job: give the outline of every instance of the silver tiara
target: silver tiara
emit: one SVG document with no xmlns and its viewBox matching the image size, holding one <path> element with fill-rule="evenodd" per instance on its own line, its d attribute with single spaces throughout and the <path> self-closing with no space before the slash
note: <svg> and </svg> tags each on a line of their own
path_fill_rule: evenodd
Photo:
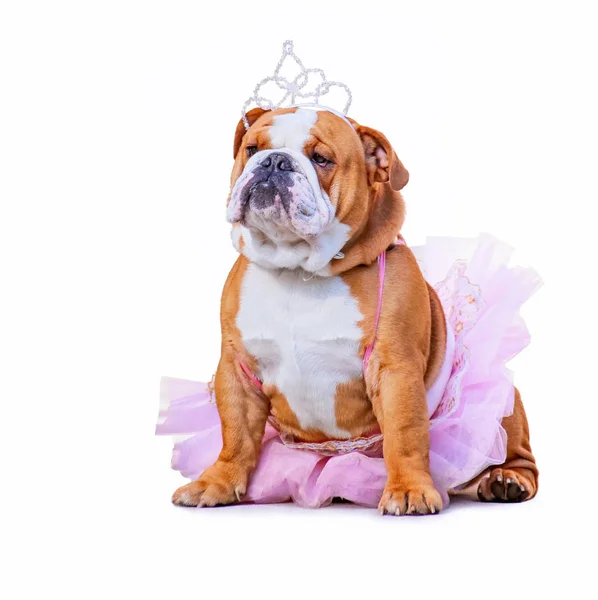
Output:
<svg viewBox="0 0 598 600">
<path fill-rule="evenodd" d="M 288 40 L 283 43 L 283 53 L 273 74 L 259 81 L 255 87 L 252 95 L 244 104 L 242 110 L 242 117 L 246 130 L 250 127 L 246 114 L 248 108 L 252 103 L 265 110 L 272 110 L 283 107 L 304 106 L 319 106 L 340 116 L 346 120 L 346 116 L 352 101 L 352 94 L 347 85 L 341 82 L 333 81 L 328 81 L 322 69 L 312 68 L 305 68 L 302 62 L 293 51 L 293 41 Z M 320 105 L 320 98 L 328 93 L 332 87 L 341 88 L 347 93 L 347 100 L 342 113 L 326 106 Z M 277 103 L 263 95 L 263 87 L 270 82 L 274 83 L 285 93 Z M 288 56 L 293 60 L 300 70 L 299 74 L 290 80 L 280 74 Z M 313 99 L 308 103 L 297 103 L 297 99 Z"/>
</svg>

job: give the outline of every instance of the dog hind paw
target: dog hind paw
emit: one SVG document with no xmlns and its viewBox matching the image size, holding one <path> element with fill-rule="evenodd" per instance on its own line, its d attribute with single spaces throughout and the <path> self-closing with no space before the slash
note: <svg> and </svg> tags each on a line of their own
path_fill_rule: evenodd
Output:
<svg viewBox="0 0 598 600">
<path fill-rule="evenodd" d="M 494 468 L 487 477 L 485 477 L 479 482 L 477 493 L 480 500 L 486 502 L 521 502 L 530 499 L 533 495 L 534 489 L 531 483 L 526 476 L 514 469 L 510 469 Z"/>
</svg>

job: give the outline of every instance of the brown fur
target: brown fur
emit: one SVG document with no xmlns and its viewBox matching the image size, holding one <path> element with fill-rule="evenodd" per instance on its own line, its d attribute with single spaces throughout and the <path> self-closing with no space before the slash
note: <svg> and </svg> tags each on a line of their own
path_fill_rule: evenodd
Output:
<svg viewBox="0 0 598 600">
<path fill-rule="evenodd" d="M 337 387 L 335 401 L 337 424 L 356 438 L 380 429 L 384 435 L 383 451 L 389 477 L 379 508 L 381 512 L 394 514 L 435 513 L 443 506 L 429 473 L 429 441 L 426 391 L 433 384 L 443 364 L 447 333 L 442 307 L 434 290 L 426 283 L 411 251 L 405 246 L 397 246 L 388 252 L 383 307 L 374 350 L 365 376 Z M 361 352 L 373 340 L 378 291 L 377 256 L 394 242 L 404 221 L 404 203 L 399 190 L 407 183 L 409 175 L 384 135 L 354 122 L 358 137 L 333 114 L 320 112 L 306 151 L 316 151 L 334 159 L 334 167 L 319 173 L 320 184 L 335 204 L 337 218 L 350 227 L 350 238 L 343 249 L 344 259 L 332 261 L 331 274 L 341 276 L 355 297 L 363 314 Z M 223 448 L 218 460 L 197 480 L 175 491 L 173 502 L 185 505 L 227 504 L 240 500 L 247 489 L 248 478 L 256 466 L 267 417 L 272 411 L 281 429 L 304 441 L 326 441 L 325 432 L 302 429 L 283 394 L 274 386 L 265 385 L 260 393 L 239 367 L 240 358 L 255 372 L 260 372 L 255 359 L 245 351 L 236 322 L 242 281 L 248 260 L 240 255 L 224 286 L 221 305 L 222 353 L 215 380 L 216 401 L 222 422 Z M 518 501 L 532 498 L 536 494 L 538 472 L 531 451 L 527 423 L 520 397 L 516 390 L 515 413 L 502 421 L 508 436 L 508 456 L 503 466 L 485 471 L 457 493 L 487 501 Z M 244 147 L 254 144 L 267 149 L 269 142 L 268 129 L 275 115 L 295 110 L 264 111 L 256 108 L 247 115 L 252 127 L 247 133 L 240 121 L 234 140 L 235 162 L 231 178 L 231 187 L 242 172 L 247 159 Z"/>
</svg>

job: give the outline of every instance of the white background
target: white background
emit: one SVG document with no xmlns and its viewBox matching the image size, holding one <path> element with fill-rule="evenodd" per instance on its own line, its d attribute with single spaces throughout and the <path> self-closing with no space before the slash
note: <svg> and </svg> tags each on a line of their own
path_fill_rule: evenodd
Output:
<svg viewBox="0 0 598 600">
<path fill-rule="evenodd" d="M 596 260 L 597 145 L 596 34 L 591 2 L 309 2 L 2 2 L 0 12 L 0 296 L 2 493 L 3 597 L 124 598 L 265 598 L 544 597 L 548 592 L 589 599 L 596 534 Z M 403 233 L 409 243 L 421 243 L 427 235 L 473 235 L 488 230 L 517 248 L 519 259 L 539 270 L 547 284 L 524 308 L 534 343 L 513 363 L 531 423 L 532 441 L 541 471 L 540 495 L 533 502 L 512 506 L 457 503 L 437 517 L 382 519 L 375 511 L 349 507 L 308 511 L 293 506 L 224 508 L 194 511 L 172 507 L 169 495 L 183 480 L 169 469 L 170 441 L 153 437 L 160 375 L 208 379 L 217 364 L 219 343 L 219 294 L 234 255 L 224 217 L 234 131 L 241 107 L 257 81 L 272 71 L 287 37 L 307 65 L 321 67 L 353 89 L 352 117 L 387 134 L 412 176 L 405 193 L 409 216 Z"/>
</svg>

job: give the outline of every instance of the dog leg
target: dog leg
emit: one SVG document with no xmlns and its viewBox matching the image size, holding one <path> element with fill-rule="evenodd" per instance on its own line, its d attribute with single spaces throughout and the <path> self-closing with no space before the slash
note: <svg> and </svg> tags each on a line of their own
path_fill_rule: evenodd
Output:
<svg viewBox="0 0 598 600">
<path fill-rule="evenodd" d="M 515 396 L 514 411 L 512 415 L 503 419 L 502 424 L 507 434 L 507 455 L 505 463 L 499 466 L 489 467 L 454 495 L 460 495 L 486 502 L 519 502 L 529 500 L 536 495 L 538 487 L 538 470 L 531 449 L 528 423 L 519 391 L 515 387 Z"/>
<path fill-rule="evenodd" d="M 230 351 L 231 356 L 221 358 L 215 380 L 216 401 L 222 424 L 223 448 L 216 462 L 210 467 L 196 480 L 176 490 L 172 498 L 174 504 L 188 506 L 210 506 L 231 504 L 241 500 L 247 489 L 249 476 L 257 464 L 266 422 L 269 412 L 269 403 L 265 398 L 245 385 L 233 355 Z"/>
<path fill-rule="evenodd" d="M 379 512 L 397 515 L 437 513 L 442 507 L 442 499 L 434 487 L 429 470 L 429 444 L 428 419 L 423 374 L 402 369 L 395 371 L 387 371 L 381 373 L 378 393 L 374 394 L 372 400 L 375 413 L 384 436 L 383 453 L 388 472 L 388 479 L 379 506 Z"/>
</svg>

